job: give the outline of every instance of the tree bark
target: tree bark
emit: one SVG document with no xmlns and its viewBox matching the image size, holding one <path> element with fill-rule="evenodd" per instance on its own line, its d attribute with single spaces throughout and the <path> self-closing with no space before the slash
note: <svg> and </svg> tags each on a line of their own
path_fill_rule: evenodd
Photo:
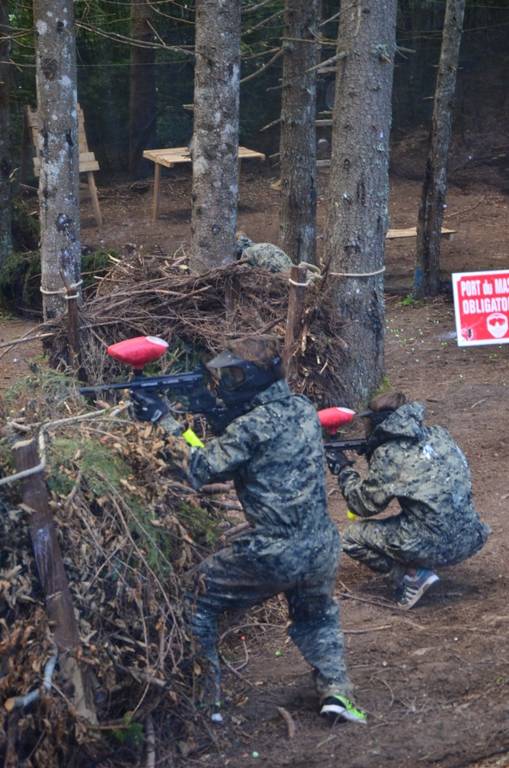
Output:
<svg viewBox="0 0 509 768">
<path fill-rule="evenodd" d="M 196 7 L 194 126 L 192 146 L 193 169 L 192 206 L 192 244 L 191 267 L 201 271 L 233 261 L 237 218 L 238 186 L 239 75 L 240 69 L 240 0 L 197 0 Z"/>
<path fill-rule="evenodd" d="M 11 67 L 9 63 L 10 55 L 10 29 L 8 15 L 7 0 L 0 0 L 0 268 L 12 249 L 11 208 L 11 178 L 12 166 L 10 142 L 10 123 L 9 90 L 11 71 Z"/>
<path fill-rule="evenodd" d="M 151 147 L 155 134 L 157 111 L 156 85 L 155 76 L 155 48 L 132 44 L 131 49 L 129 107 L 129 173 L 134 176 L 139 176 L 143 169 L 143 160 L 142 155 L 143 149 Z M 133 0 L 131 6 L 131 37 L 147 44 L 153 42 L 154 35 L 149 23 L 152 15 L 152 8 L 147 0 Z"/>
<path fill-rule="evenodd" d="M 289 376 L 293 357 L 296 351 L 302 335 L 302 321 L 304 312 L 305 304 L 306 289 L 305 285 L 307 273 L 307 267 L 292 266 L 290 270 L 290 283 L 289 288 L 288 307 L 283 358 L 285 365 L 287 379 Z"/>
<path fill-rule="evenodd" d="M 78 283 L 80 275 L 79 158 L 76 77 L 75 29 L 72 0 L 34 0 L 34 19 L 36 46 L 36 78 L 39 120 L 38 154 L 40 159 L 39 200 L 41 235 L 41 289 L 43 293 L 43 312 L 45 321 L 65 313 L 64 287 L 63 274 L 70 285 Z"/>
<path fill-rule="evenodd" d="M 354 407 L 366 400 L 378 385 L 383 375 L 384 354 L 384 318 L 383 273 L 385 236 L 388 224 L 388 166 L 392 87 L 395 49 L 396 0 L 374 3 L 369 0 L 353 0 L 341 14 L 338 32 L 336 87 L 333 125 L 327 229 L 328 236 L 325 246 L 325 257 L 333 272 L 342 273 L 342 277 L 332 276 L 335 300 L 342 325 L 341 335 L 346 345 L 343 366 L 343 386 L 341 392 L 335 393 L 340 403 Z"/>
<path fill-rule="evenodd" d="M 283 68 L 280 147 L 281 179 L 281 199 L 280 232 L 282 247 L 296 264 L 302 261 L 315 264 L 316 249 L 316 68 L 320 54 L 318 42 L 313 43 L 317 34 L 320 15 L 320 0 L 286 0 L 285 17 L 285 34 Z"/>
<path fill-rule="evenodd" d="M 434 296 L 438 294 L 440 289 L 440 242 L 447 188 L 447 162 L 452 131 L 453 109 L 459 55 L 465 7 L 465 0 L 447 0 L 445 14 L 442 43 L 435 93 L 429 149 L 418 217 L 417 236 L 416 266 L 414 280 L 414 292 L 417 297 Z"/>
</svg>

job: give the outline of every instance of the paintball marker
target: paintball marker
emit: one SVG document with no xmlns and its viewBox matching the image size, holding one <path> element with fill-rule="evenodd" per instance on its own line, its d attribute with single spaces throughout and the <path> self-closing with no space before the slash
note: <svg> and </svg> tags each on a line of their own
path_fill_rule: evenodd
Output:
<svg viewBox="0 0 509 768">
<path fill-rule="evenodd" d="M 318 411 L 318 415 L 320 423 L 325 432 L 331 436 L 336 435 L 340 427 L 351 422 L 355 416 L 355 411 L 342 407 L 332 407 Z M 324 442 L 324 447 L 327 452 L 331 452 L 335 451 L 342 452 L 351 450 L 361 455 L 365 454 L 367 446 L 367 440 L 364 438 L 353 438 L 346 440 L 336 440 Z"/>
<path fill-rule="evenodd" d="M 109 346 L 106 353 L 118 361 L 133 367 L 134 376 L 126 381 L 89 386 L 80 388 L 80 394 L 92 396 L 102 392 L 127 389 L 131 392 L 141 391 L 161 393 L 169 398 L 183 399 L 186 412 L 204 414 L 213 421 L 215 417 L 220 418 L 224 411 L 208 388 L 207 371 L 199 369 L 181 374 L 148 376 L 143 375 L 143 366 L 158 359 L 165 354 L 168 348 L 167 342 L 160 338 L 151 336 L 141 336 L 125 340 Z"/>
<path fill-rule="evenodd" d="M 366 453 L 367 447 L 367 440 L 363 438 L 353 438 L 348 440 L 337 440 L 324 442 L 324 447 L 326 454 L 329 468 L 333 474 L 338 474 L 334 470 L 333 466 L 337 461 L 339 469 L 345 461 L 345 465 L 351 464 L 344 456 L 344 451 L 352 450 L 361 455 Z M 336 435 L 340 427 L 351 422 L 356 414 L 348 408 L 336 407 L 318 410 L 319 421 L 325 432 L 331 436 Z M 355 521 L 359 519 L 355 513 L 348 509 L 346 513 L 348 520 Z M 337 452 L 337 458 L 334 456 Z"/>
</svg>

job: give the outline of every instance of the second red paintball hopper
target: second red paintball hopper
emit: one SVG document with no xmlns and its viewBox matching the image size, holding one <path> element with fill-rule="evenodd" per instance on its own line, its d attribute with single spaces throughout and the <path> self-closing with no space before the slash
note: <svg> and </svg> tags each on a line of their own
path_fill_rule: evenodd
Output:
<svg viewBox="0 0 509 768">
<path fill-rule="evenodd" d="M 321 426 L 329 435 L 335 435 L 341 427 L 351 422 L 357 413 L 353 410 L 345 407 L 329 407 L 318 411 L 318 415 Z"/>
</svg>

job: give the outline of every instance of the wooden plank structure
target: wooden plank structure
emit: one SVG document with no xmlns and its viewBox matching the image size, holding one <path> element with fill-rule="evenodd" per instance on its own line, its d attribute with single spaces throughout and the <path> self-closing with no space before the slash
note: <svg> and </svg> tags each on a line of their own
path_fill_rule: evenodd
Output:
<svg viewBox="0 0 509 768">
<path fill-rule="evenodd" d="M 154 173 L 152 217 L 155 222 L 159 215 L 160 189 L 160 179 L 161 167 L 171 168 L 180 164 L 188 164 L 192 163 L 192 158 L 188 147 L 175 147 L 164 149 L 148 149 L 143 151 L 143 157 L 153 162 L 155 167 Z M 238 151 L 239 162 L 243 159 L 253 159 L 266 160 L 265 155 L 260 152 L 240 146 Z"/>
<path fill-rule="evenodd" d="M 96 222 L 99 227 L 102 225 L 102 217 L 94 175 L 100 168 L 93 152 L 89 149 L 85 129 L 85 121 L 83 111 L 78 103 L 78 125 L 79 147 L 79 173 L 86 173 L 89 191 L 92 202 L 93 209 Z M 32 109 L 28 106 L 26 109 L 26 121 L 30 133 L 35 154 L 33 158 L 33 163 L 34 175 L 38 178 L 40 169 L 40 159 L 37 155 L 38 139 L 38 133 L 40 129 L 39 117 L 37 111 Z"/>
</svg>

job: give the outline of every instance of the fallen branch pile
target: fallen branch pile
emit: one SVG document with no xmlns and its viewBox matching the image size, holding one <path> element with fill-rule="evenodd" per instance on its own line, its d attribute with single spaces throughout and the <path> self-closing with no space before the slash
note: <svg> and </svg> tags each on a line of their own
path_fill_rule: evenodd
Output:
<svg viewBox="0 0 509 768">
<path fill-rule="evenodd" d="M 78 421 L 87 407 L 76 394 L 73 383 L 52 371 L 33 378 L 15 393 L 9 404 L 25 405 L 21 414 L 4 428 L 0 448 L 0 475 L 10 475 L 9 457 L 12 440 L 36 434 L 43 422 L 46 426 L 46 475 L 81 638 L 79 661 L 91 684 L 98 725 L 92 728 L 81 721 L 72 704 L 73 691 L 67 688 L 58 665 L 53 673 L 55 650 L 28 533 L 29 511 L 16 505 L 18 496 L 7 496 L 3 486 L 0 519 L 0 762 L 15 758 L 20 764 L 39 768 L 91 764 L 77 760 L 76 755 L 115 757 L 101 765 L 131 765 L 140 759 L 152 712 L 157 733 L 165 732 L 165 749 L 176 750 L 177 743 L 198 745 L 205 731 L 197 718 L 192 683 L 194 668 L 183 613 L 184 574 L 209 551 L 225 529 L 238 521 L 238 514 L 226 518 L 224 508 L 235 507 L 234 499 L 225 500 L 226 487 L 211 488 L 212 493 L 198 495 L 176 477 L 164 457 L 165 439 L 159 429 L 133 422 L 124 415 L 104 415 Z M 10 746 L 7 735 L 16 723 Z M 60 424 L 51 428 L 55 415 Z M 62 423 L 63 412 L 70 420 Z M 35 690 L 38 694 L 21 699 Z"/>
<path fill-rule="evenodd" d="M 175 371 L 194 366 L 199 358 L 219 352 L 229 339 L 253 332 L 274 333 L 284 340 L 288 301 L 288 275 L 251 267 L 242 261 L 198 275 L 189 273 L 184 258 L 169 258 L 158 254 L 146 255 L 132 251 L 124 261 L 116 260 L 112 270 L 103 278 L 93 298 L 86 301 L 81 311 L 81 329 L 82 369 L 89 382 L 101 382 L 115 375 L 127 375 L 105 355 L 106 346 L 130 336 L 153 335 L 164 337 L 170 344 L 172 354 L 166 357 L 164 372 Z M 337 316 L 322 280 L 318 280 L 307 290 L 302 339 L 292 371 L 292 384 L 295 389 L 306 394 L 319 406 L 331 403 L 339 387 L 341 359 L 344 345 L 341 339 Z M 57 336 L 52 345 L 54 359 L 63 358 L 67 343 L 65 322 L 57 328 Z"/>
</svg>

